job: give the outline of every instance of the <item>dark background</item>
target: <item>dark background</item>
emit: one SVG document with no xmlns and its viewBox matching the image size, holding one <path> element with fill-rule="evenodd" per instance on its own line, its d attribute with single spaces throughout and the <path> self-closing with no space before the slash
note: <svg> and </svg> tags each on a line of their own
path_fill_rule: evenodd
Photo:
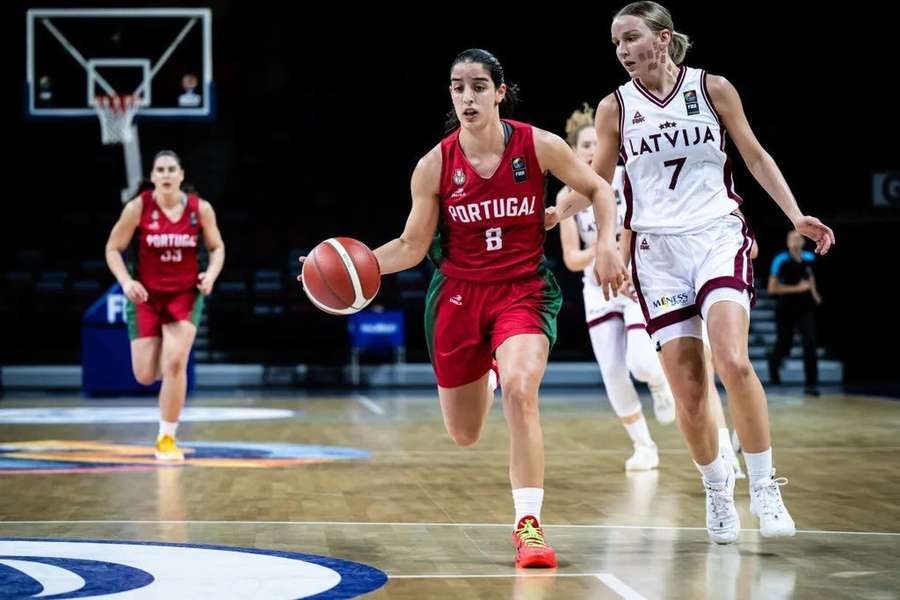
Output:
<svg viewBox="0 0 900 600">
<path fill-rule="evenodd" d="M 293 280 L 296 256 L 330 235 L 354 236 L 375 247 L 400 233 L 409 207 L 409 177 L 418 158 L 442 138 L 450 62 L 459 51 L 474 46 L 488 48 L 502 61 L 509 79 L 520 84 L 524 101 L 514 117 L 561 134 L 568 114 L 585 100 L 593 105 L 626 79 L 609 40 L 609 22 L 620 5 L 599 3 L 530 7 L 507 4 L 496 10 L 463 3 L 365 9 L 239 2 L 212 3 L 217 115 L 212 122 L 138 120 L 145 166 L 159 148 L 172 148 L 182 155 L 188 180 L 215 206 L 227 247 L 226 266 L 208 306 L 210 348 L 216 361 L 277 363 L 343 363 L 348 355 L 344 320 L 314 311 Z M 737 87 L 756 135 L 780 165 L 804 212 L 818 216 L 835 229 L 838 244 L 816 267 L 825 304 L 819 309 L 820 337 L 830 356 L 844 360 L 848 382 L 897 381 L 894 346 L 900 332 L 894 313 L 898 209 L 873 209 L 871 173 L 900 168 L 896 142 L 900 127 L 896 113 L 897 53 L 889 29 L 897 14 L 882 8 L 864 14 L 762 3 L 669 2 L 677 27 L 696 42 L 684 63 L 724 75 Z M 96 119 L 35 120 L 26 118 L 23 106 L 25 9 L 67 5 L 51 2 L 4 5 L 4 73 L 0 112 L 7 138 L 4 166 L 0 302 L 4 364 L 79 362 L 79 315 L 113 280 L 102 262 L 105 239 L 120 210 L 119 191 L 125 184 L 121 147 L 100 145 Z M 764 284 L 771 258 L 782 249 L 789 222 L 749 175 L 732 146 L 737 191 L 745 198 L 743 210 L 756 231 L 762 251 L 755 267 Z M 591 356 L 581 307 L 580 275 L 564 272 L 557 231 L 548 235 L 547 252 L 567 295 L 553 360 L 587 360 Z M 420 312 L 430 267 L 426 265 L 402 276 L 386 276 L 379 303 L 407 310 L 408 360 L 426 360 Z M 47 271 L 66 273 L 63 286 L 39 285 Z M 559 184 L 551 180 L 548 199 L 551 203 Z M 81 7 L 117 6 L 93 2 Z M 169 2 L 141 6 L 174 6 Z"/>
</svg>

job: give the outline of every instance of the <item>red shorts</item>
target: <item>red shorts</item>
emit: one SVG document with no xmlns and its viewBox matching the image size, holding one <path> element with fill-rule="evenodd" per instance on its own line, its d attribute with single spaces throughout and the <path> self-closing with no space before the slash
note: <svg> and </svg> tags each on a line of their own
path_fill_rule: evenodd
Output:
<svg viewBox="0 0 900 600">
<path fill-rule="evenodd" d="M 427 296 L 425 314 L 426 340 L 439 387 L 457 387 L 477 380 L 489 370 L 494 351 L 507 339 L 517 334 L 545 334 L 553 346 L 556 338 L 556 318 L 562 303 L 561 291 L 552 272 L 543 268 L 535 277 L 507 282 L 475 283 L 447 277 L 439 271 L 435 272 Z"/>
<path fill-rule="evenodd" d="M 199 291 L 194 289 L 176 292 L 165 292 L 148 290 L 149 299 L 145 302 L 140 304 L 135 304 L 130 301 L 126 301 L 126 321 L 128 325 L 129 336 L 131 340 L 144 337 L 161 337 L 163 324 L 181 321 L 188 321 L 197 326 L 201 317 L 204 300 Z"/>
</svg>

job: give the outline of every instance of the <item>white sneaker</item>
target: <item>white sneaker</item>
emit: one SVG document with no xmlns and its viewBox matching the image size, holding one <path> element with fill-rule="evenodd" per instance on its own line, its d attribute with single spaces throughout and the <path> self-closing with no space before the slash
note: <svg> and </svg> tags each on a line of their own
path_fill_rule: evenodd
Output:
<svg viewBox="0 0 900 600">
<path fill-rule="evenodd" d="M 775 478 L 775 472 L 773 468 L 771 477 L 752 483 L 750 491 L 751 495 L 751 513 L 758 517 L 760 521 L 760 535 L 767 538 L 776 537 L 787 537 L 794 536 L 796 532 L 795 523 L 785 507 L 780 491 L 780 487 L 789 483 L 786 477 Z"/>
<path fill-rule="evenodd" d="M 675 408 L 674 399 L 670 388 L 664 380 L 660 385 L 648 385 L 653 399 L 654 414 L 658 422 L 662 424 L 669 424 L 675 421 Z"/>
<path fill-rule="evenodd" d="M 625 463 L 625 467 L 626 471 L 648 471 L 658 467 L 659 461 L 658 454 L 658 450 L 656 446 L 635 445 L 633 454 Z"/>
<path fill-rule="evenodd" d="M 708 533 L 710 540 L 718 544 L 729 544 L 736 540 L 740 531 L 740 520 L 734 504 L 734 490 L 735 480 L 733 474 L 729 473 L 727 480 L 720 484 L 714 484 L 707 482 L 704 478 L 703 482 L 706 492 L 706 517 Z"/>
</svg>

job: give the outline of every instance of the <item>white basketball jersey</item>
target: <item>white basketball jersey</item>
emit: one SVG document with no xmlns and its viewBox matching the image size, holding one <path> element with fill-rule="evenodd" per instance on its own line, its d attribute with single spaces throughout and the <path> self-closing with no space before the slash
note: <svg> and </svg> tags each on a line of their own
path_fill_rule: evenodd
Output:
<svg viewBox="0 0 900 600">
<path fill-rule="evenodd" d="M 676 84 L 666 99 L 659 100 L 636 79 L 619 87 L 615 94 L 619 104 L 621 141 L 620 154 L 625 166 L 624 196 L 627 204 L 625 227 L 640 233 L 673 234 L 697 231 L 718 218 L 733 212 L 742 199 L 734 192 L 731 167 L 725 151 L 725 130 L 709 98 L 705 71 L 682 66 Z"/>
<path fill-rule="evenodd" d="M 575 221 L 577 225 L 581 241 L 584 247 L 589 247 L 596 243 L 597 230 L 593 207 L 588 207 L 575 215 Z M 623 184 L 624 178 L 624 168 L 617 165 L 613 178 L 612 187 L 616 201 L 617 213 L 616 237 L 618 241 L 624 226 L 626 207 Z M 584 283 L 599 286 L 593 270 L 593 262 L 584 271 Z"/>
</svg>

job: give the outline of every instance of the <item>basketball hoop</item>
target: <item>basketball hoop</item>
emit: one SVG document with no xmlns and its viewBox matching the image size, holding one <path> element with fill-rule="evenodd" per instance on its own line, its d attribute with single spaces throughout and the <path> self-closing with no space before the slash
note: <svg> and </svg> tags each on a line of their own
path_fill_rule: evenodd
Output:
<svg viewBox="0 0 900 600">
<path fill-rule="evenodd" d="M 134 135 L 132 125 L 133 119 L 141 104 L 140 99 L 133 96 L 96 96 L 94 106 L 100 121 L 102 142 L 107 145 L 129 143 L 133 140 Z"/>
</svg>

